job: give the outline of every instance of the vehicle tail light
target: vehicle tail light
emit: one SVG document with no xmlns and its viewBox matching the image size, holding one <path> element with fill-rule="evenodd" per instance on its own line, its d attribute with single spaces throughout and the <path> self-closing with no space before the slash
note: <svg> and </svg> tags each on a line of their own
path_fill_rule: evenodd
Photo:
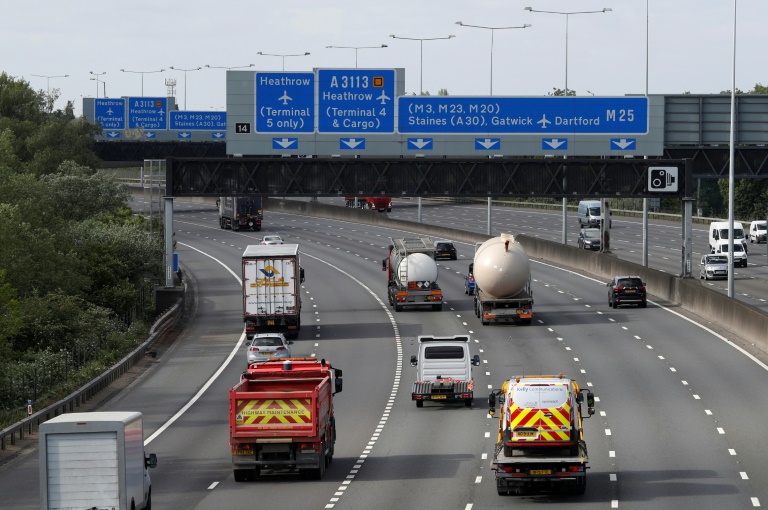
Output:
<svg viewBox="0 0 768 510">
<path fill-rule="evenodd" d="M 250 348 L 249 346 L 249 351 L 254 352 L 258 352 L 260 348 L 251 346 Z"/>
<path fill-rule="evenodd" d="M 646 290 L 644 286 L 639 286 L 641 287 L 638 287 L 639 292 L 640 291 L 644 291 Z"/>
<path fill-rule="evenodd" d="M 614 288 L 615 293 L 616 292 L 619 292 L 623 290 L 624 288 L 625 287 L 620 287 L 618 286 Z"/>
<path fill-rule="evenodd" d="M 530 304 L 526 304 L 522 306 L 524 310 L 528 310 L 532 309 L 532 306 Z"/>
<path fill-rule="evenodd" d="M 285 351 L 286 349 L 285 347 L 281 346 L 274 349 L 277 351 Z"/>
<path fill-rule="evenodd" d="M 318 451 L 318 443 L 299 443 L 299 449 L 303 451 Z"/>
</svg>

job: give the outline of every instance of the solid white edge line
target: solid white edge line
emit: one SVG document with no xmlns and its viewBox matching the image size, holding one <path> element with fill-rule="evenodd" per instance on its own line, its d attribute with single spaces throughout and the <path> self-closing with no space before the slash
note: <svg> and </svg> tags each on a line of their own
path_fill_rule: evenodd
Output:
<svg viewBox="0 0 768 510">
<path fill-rule="evenodd" d="M 148 445 L 186 412 L 205 392 L 213 383 L 217 379 L 237 353 L 245 339 L 245 331 L 244 327 L 241 336 L 237 343 L 226 359 L 218 369 L 196 394 L 173 416 L 144 441 L 144 446 Z M 198 249 L 184 243 L 177 243 L 191 249 L 205 256 L 210 258 L 223 267 L 237 280 L 239 285 L 242 285 L 242 280 L 230 269 L 221 261 L 210 255 Z"/>
<path fill-rule="evenodd" d="M 768 365 L 767 365 L 745 350 L 728 339 L 707 327 L 688 318 L 679 313 L 657 303 L 653 301 L 649 300 L 647 301 L 668 312 L 677 316 L 709 333 L 739 351 L 757 364 L 765 370 L 768 371 Z M 598 283 L 603 283 L 602 281 L 573 271 L 539 261 L 531 260 L 532 262 L 564 271 Z"/>
</svg>

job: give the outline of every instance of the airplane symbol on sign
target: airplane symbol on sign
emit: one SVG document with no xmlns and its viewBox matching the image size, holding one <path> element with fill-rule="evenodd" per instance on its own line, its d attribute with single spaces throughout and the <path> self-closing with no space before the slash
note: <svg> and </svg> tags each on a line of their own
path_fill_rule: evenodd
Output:
<svg viewBox="0 0 768 510">
<path fill-rule="evenodd" d="M 110 107 L 106 112 L 109 116 L 112 116 L 113 115 L 113 111 Z"/>
<path fill-rule="evenodd" d="M 375 99 L 380 100 L 382 105 L 386 104 L 386 101 L 391 99 L 390 97 L 386 95 L 384 91 L 383 90 L 380 96 Z"/>
<path fill-rule="evenodd" d="M 542 129 L 546 129 L 548 124 L 551 124 L 551 121 L 547 120 L 546 116 L 544 113 L 541 120 L 537 121 L 537 124 L 541 124 L 542 125 Z"/>
<path fill-rule="evenodd" d="M 284 92 L 283 96 L 279 97 L 278 100 L 283 102 L 283 105 L 287 105 L 289 103 L 287 102 L 293 99 L 291 97 L 287 95 L 287 91 L 284 91 Z"/>
</svg>

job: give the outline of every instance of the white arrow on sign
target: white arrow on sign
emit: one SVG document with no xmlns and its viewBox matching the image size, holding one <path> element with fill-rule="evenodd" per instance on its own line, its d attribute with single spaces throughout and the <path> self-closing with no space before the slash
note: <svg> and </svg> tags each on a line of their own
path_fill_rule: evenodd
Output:
<svg viewBox="0 0 768 510">
<path fill-rule="evenodd" d="M 342 139 L 341 142 L 348 146 L 348 147 L 353 149 L 355 148 L 362 143 L 363 143 L 364 139 L 358 140 L 357 140 L 353 138 L 351 139 Z"/>
<path fill-rule="evenodd" d="M 617 140 L 612 140 L 612 144 L 613 143 L 621 149 L 624 150 L 628 148 L 630 146 L 635 144 L 635 139 L 626 139 L 622 138 Z"/>
<path fill-rule="evenodd" d="M 225 136 L 225 134 L 220 132 L 216 132 L 211 135 L 216 138 L 221 138 Z"/>
<path fill-rule="evenodd" d="M 477 143 L 484 147 L 486 149 L 490 149 L 499 142 L 499 140 L 489 139 L 479 140 L 478 138 Z"/>
<path fill-rule="evenodd" d="M 414 146 L 419 149 L 421 149 L 425 147 L 430 144 L 432 140 L 430 139 L 425 139 L 419 138 L 417 139 L 409 139 L 409 142 Z"/>
<path fill-rule="evenodd" d="M 559 139 L 553 138 L 555 139 L 547 140 L 543 140 L 544 143 L 554 149 L 558 148 L 567 142 L 567 139 Z"/>
<path fill-rule="evenodd" d="M 279 145 L 280 147 L 284 148 L 288 148 L 299 140 L 295 139 L 292 139 L 284 138 L 282 139 L 275 139 L 275 143 Z"/>
<path fill-rule="evenodd" d="M 120 136 L 120 134 L 121 133 L 112 131 L 113 132 L 108 132 L 107 135 L 108 137 L 115 138 Z"/>
<path fill-rule="evenodd" d="M 191 136 L 192 135 L 188 132 L 181 132 L 180 134 L 179 132 L 179 137 L 183 138 L 187 138 Z"/>
</svg>

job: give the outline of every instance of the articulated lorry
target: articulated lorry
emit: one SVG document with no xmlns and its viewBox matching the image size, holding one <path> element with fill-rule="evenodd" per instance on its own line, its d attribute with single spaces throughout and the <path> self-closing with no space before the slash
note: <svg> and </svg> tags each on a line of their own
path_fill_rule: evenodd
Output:
<svg viewBox="0 0 768 510">
<path fill-rule="evenodd" d="M 478 366 L 480 362 L 479 354 L 471 358 L 469 349 L 470 339 L 468 335 L 439 336 L 425 336 L 418 336 L 418 355 L 413 355 L 410 360 L 411 365 L 417 368 L 417 377 L 412 388 L 412 400 L 416 401 L 416 407 L 422 407 L 425 401 L 440 403 L 463 402 L 467 407 L 471 407 L 474 396 L 473 390 L 474 384 L 472 373 L 472 366 Z"/>
<path fill-rule="evenodd" d="M 501 389 L 494 389 L 489 396 L 489 415 L 494 416 L 499 405 L 497 442 L 490 468 L 495 472 L 498 495 L 505 495 L 525 489 L 568 489 L 577 494 L 583 494 L 586 488 L 586 475 L 588 460 L 587 448 L 583 433 L 583 418 L 588 418 L 594 414 L 594 395 L 591 391 L 580 389 L 576 381 L 559 375 L 517 376 L 503 382 Z M 581 416 L 585 390 L 586 396 L 587 416 Z"/>
<path fill-rule="evenodd" d="M 391 238 L 388 257 L 382 261 L 382 270 L 388 273 L 387 294 L 389 303 L 397 313 L 407 306 L 411 307 L 428 308 L 438 311 L 442 309 L 442 291 L 437 283 L 438 271 L 437 266 L 433 258 L 434 250 L 434 244 L 430 237 L 423 236 L 414 238 Z"/>
<path fill-rule="evenodd" d="M 323 359 L 309 358 L 280 358 L 252 364 L 242 375 L 241 381 L 229 390 L 230 440 L 234 477 L 237 482 L 254 480 L 269 470 L 296 470 L 304 478 L 321 479 L 333 458 L 336 433 L 333 403 L 333 395 L 342 391 L 342 372 Z"/>
<path fill-rule="evenodd" d="M 144 450 L 143 419 L 141 412 L 86 412 L 60 415 L 40 425 L 39 434 L 39 457 L 41 510 L 78 509 L 151 510 L 151 481 L 147 468 L 155 468 L 158 460 L 155 454 L 146 455 Z"/>
<path fill-rule="evenodd" d="M 474 277 L 474 306 L 476 316 L 481 319 L 481 324 L 518 322 L 522 324 L 530 324 L 533 316 L 533 301 L 529 260 L 522 246 L 512 235 L 501 234 L 501 236 L 492 238 L 477 246 L 473 262 L 470 266 L 467 278 Z"/>
<path fill-rule="evenodd" d="M 365 197 L 345 196 L 345 203 L 346 207 L 355 207 L 355 200 L 357 200 L 357 208 L 376 210 L 379 212 L 391 212 L 391 197 L 387 196 L 375 196 Z"/>
<path fill-rule="evenodd" d="M 219 221 L 220 227 L 224 229 L 228 228 L 237 231 L 241 229 L 251 229 L 255 231 L 261 231 L 263 216 L 262 196 L 227 196 L 218 198 L 217 204 L 219 208 Z"/>
<path fill-rule="evenodd" d="M 246 334 L 249 339 L 256 333 L 280 332 L 293 339 L 297 338 L 300 330 L 301 297 L 300 284 L 304 282 L 304 271 L 300 266 L 299 246 L 295 243 L 281 245 L 248 245 L 242 256 L 243 315 Z"/>
</svg>

